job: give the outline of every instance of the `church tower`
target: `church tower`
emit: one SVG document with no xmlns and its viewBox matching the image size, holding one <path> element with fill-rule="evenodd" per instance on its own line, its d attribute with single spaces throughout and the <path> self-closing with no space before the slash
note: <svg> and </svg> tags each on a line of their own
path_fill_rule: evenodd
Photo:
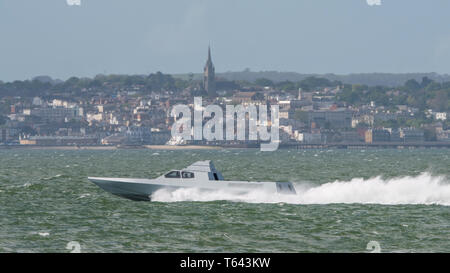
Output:
<svg viewBox="0 0 450 273">
<path fill-rule="evenodd" d="M 204 70 L 203 86 L 204 90 L 208 93 L 209 96 L 216 96 L 215 83 L 215 70 L 214 66 L 212 62 L 211 54 L 211 50 L 209 46 L 208 51 L 208 57 Z"/>
</svg>

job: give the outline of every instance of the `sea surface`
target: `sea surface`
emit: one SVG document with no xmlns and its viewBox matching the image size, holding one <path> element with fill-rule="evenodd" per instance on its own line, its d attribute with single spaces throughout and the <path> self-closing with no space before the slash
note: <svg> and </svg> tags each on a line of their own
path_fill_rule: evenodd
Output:
<svg viewBox="0 0 450 273">
<path fill-rule="evenodd" d="M 261 252 L 450 252 L 450 150 L 442 149 L 388 150 L 281 150 L 265 153 L 255 149 L 195 150 L 119 150 L 101 151 L 79 150 L 41 150 L 14 149 L 0 151 L 0 252 Z M 224 192 L 201 193 L 194 189 L 179 190 L 175 192 L 158 192 L 153 196 L 154 202 L 134 202 L 114 196 L 102 190 L 87 180 L 87 176 L 154 178 L 171 169 L 183 168 L 199 160 L 212 160 L 227 180 L 274 181 L 292 181 L 298 194 L 291 196 L 253 192 L 247 195 L 239 196 Z"/>
</svg>

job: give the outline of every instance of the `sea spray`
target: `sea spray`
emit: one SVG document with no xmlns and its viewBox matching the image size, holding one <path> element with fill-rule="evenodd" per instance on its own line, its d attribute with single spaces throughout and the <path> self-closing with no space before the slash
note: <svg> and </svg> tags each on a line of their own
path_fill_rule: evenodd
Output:
<svg viewBox="0 0 450 273">
<path fill-rule="evenodd" d="M 380 176 L 368 179 L 355 178 L 350 181 L 338 181 L 327 183 L 317 186 L 311 186 L 304 183 L 294 183 L 298 195 L 291 195 L 275 194 L 257 190 L 243 194 L 238 194 L 224 190 L 210 191 L 206 192 L 202 190 L 194 188 L 185 188 L 172 191 L 164 190 L 159 191 L 153 194 L 152 201 L 167 202 L 196 201 L 204 202 L 222 200 L 238 202 L 257 203 L 278 203 L 301 204 L 337 204 L 341 203 L 397 205 L 403 204 L 420 205 L 418 204 L 433 205 L 431 204 L 450 206 L 450 184 L 445 176 L 434 176 L 429 173 L 423 173 L 414 177 L 407 176 L 388 179 L 384 179 Z"/>
</svg>

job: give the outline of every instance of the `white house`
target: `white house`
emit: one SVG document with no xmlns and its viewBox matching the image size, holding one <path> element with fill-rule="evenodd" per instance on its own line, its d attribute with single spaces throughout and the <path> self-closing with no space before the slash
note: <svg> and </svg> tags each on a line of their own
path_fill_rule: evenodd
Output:
<svg viewBox="0 0 450 273">
<path fill-rule="evenodd" d="M 445 121 L 447 120 L 447 113 L 445 112 L 436 112 L 435 114 L 434 112 L 435 118 L 436 120 L 440 120 Z"/>
</svg>

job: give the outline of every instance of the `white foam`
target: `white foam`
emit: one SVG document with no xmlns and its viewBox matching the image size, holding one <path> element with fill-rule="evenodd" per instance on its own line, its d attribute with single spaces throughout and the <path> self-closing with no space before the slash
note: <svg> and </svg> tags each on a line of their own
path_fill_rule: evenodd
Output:
<svg viewBox="0 0 450 273">
<path fill-rule="evenodd" d="M 255 191 L 245 194 L 236 194 L 222 190 L 209 192 L 205 192 L 198 189 L 192 188 L 179 189 L 174 191 L 161 190 L 154 193 L 152 197 L 152 201 L 169 202 L 192 201 L 200 201 L 204 202 L 209 201 L 226 200 L 230 201 L 254 203 L 278 203 L 301 204 L 331 204 L 342 203 L 349 204 L 353 203 L 366 204 L 376 204 L 393 205 L 410 204 L 417 205 L 421 204 L 430 205 L 434 204 L 441 205 L 450 206 L 450 185 L 445 177 L 441 176 L 433 176 L 427 172 L 415 177 L 400 177 L 386 180 L 381 177 L 372 178 L 365 180 L 361 178 L 356 178 L 349 181 L 339 181 L 327 183 L 317 186 L 311 186 L 305 183 L 294 183 L 298 195 L 285 195 L 269 193 L 262 191 Z"/>
<path fill-rule="evenodd" d="M 91 196 L 91 194 L 89 193 L 85 193 L 83 194 L 82 194 L 78 197 L 79 199 Z"/>
</svg>

